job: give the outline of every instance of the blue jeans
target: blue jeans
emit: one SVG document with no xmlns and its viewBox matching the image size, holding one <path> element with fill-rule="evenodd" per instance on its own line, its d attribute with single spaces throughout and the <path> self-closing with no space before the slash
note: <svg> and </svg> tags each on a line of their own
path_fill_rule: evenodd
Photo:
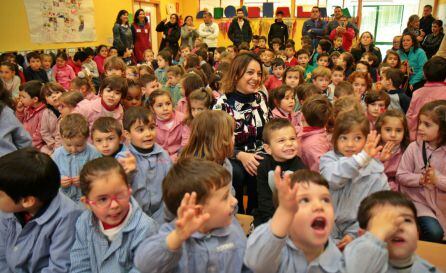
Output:
<svg viewBox="0 0 446 273">
<path fill-rule="evenodd" d="M 418 221 L 420 229 L 420 240 L 425 241 L 441 243 L 444 235 L 444 232 L 442 228 L 437 219 L 436 219 L 432 217 L 424 216 L 420 216 L 422 217 L 418 217 Z"/>
</svg>

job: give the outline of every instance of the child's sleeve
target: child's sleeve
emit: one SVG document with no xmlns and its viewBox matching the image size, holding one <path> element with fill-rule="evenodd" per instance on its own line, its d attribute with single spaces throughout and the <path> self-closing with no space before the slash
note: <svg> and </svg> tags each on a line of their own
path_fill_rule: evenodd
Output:
<svg viewBox="0 0 446 273">
<path fill-rule="evenodd" d="M 134 261 L 136 268 L 142 272 L 152 272 L 163 273 L 174 272 L 177 267 L 182 255 L 182 247 L 176 251 L 172 251 L 167 248 L 166 238 L 174 229 L 173 225 L 168 224 L 164 224 L 159 230 L 158 234 L 146 239 L 141 243 L 136 251 Z"/>
<path fill-rule="evenodd" d="M 10 126 L 11 130 L 12 140 L 15 146 L 19 149 L 32 146 L 32 142 L 30 134 L 25 130 L 23 126 L 10 108 L 5 107 L 0 114 L 5 116 L 1 119 L 6 122 L 10 125 L 4 124 L 5 128 L 4 129 L 8 128 Z"/>
<path fill-rule="evenodd" d="M 270 221 L 257 227 L 247 240 L 247 248 L 245 252 L 244 263 L 248 268 L 257 273 L 263 273 L 278 272 L 281 261 L 283 249 L 286 247 L 286 237 L 282 238 L 277 237 L 271 232 Z"/>
<path fill-rule="evenodd" d="M 265 161 L 268 159 L 264 159 L 260 164 L 258 168 L 257 179 L 258 208 L 254 216 L 254 225 L 257 226 L 266 222 L 273 216 L 275 210 L 272 199 L 272 191 L 269 185 L 268 180 L 268 171 L 269 173 L 268 167 Z"/>
<path fill-rule="evenodd" d="M 415 160 L 417 144 L 416 142 L 412 142 L 406 150 L 403 155 L 399 164 L 396 176 L 396 181 L 400 184 L 406 187 L 420 187 L 420 180 L 422 177 L 422 173 L 414 173 L 415 169 Z"/>
<path fill-rule="evenodd" d="M 3 217 L 0 211 L 0 273 L 12 273 L 8 268 L 8 266 L 6 260 L 6 239 L 8 236 L 6 224 L 5 218 L 4 220 Z"/>
<path fill-rule="evenodd" d="M 359 176 L 360 163 L 353 157 L 347 157 L 337 158 L 332 154 L 326 154 L 320 158 L 320 174 L 328 181 L 331 190 L 337 190 L 342 188 L 352 179 Z"/>
<path fill-rule="evenodd" d="M 135 235 L 132 241 L 131 251 L 132 253 L 132 260 L 134 256 L 135 258 L 135 253 L 139 245 L 146 239 L 152 236 L 157 234 L 158 229 L 158 225 L 156 221 L 151 218 L 150 218 L 144 214 L 143 217 L 144 219 L 140 223 L 135 231 Z M 132 267 L 129 271 L 129 273 L 140 273 L 140 272 L 132 261 L 133 266 Z"/>
<path fill-rule="evenodd" d="M 54 149 L 55 143 L 55 137 L 54 137 L 57 124 L 57 117 L 53 114 L 52 114 L 50 110 L 45 110 L 44 114 L 42 115 L 40 133 L 42 139 L 51 151 Z"/>
<path fill-rule="evenodd" d="M 87 240 L 86 236 L 87 232 L 83 226 L 83 217 L 80 217 L 76 224 L 75 241 L 71 249 L 70 254 L 71 267 L 69 272 L 72 273 L 87 272 L 91 272 L 90 259 L 89 257 L 90 255 L 88 251 Z"/>
</svg>

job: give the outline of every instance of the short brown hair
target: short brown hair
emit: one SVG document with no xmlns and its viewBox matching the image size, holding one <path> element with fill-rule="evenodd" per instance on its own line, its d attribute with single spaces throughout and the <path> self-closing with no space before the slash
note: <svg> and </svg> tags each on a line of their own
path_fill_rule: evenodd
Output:
<svg viewBox="0 0 446 273">
<path fill-rule="evenodd" d="M 303 83 L 296 88 L 296 94 L 299 100 L 300 101 L 304 101 L 308 98 L 314 95 L 321 94 L 322 94 L 322 91 L 313 84 L 311 83 Z"/>
<path fill-rule="evenodd" d="M 306 100 L 302 107 L 302 113 L 305 119 L 309 126 L 321 127 L 325 127 L 332 116 L 333 112 L 333 108 L 326 96 L 322 95 L 316 95 L 311 97 L 307 100 Z"/>
<path fill-rule="evenodd" d="M 283 84 L 283 85 L 279 87 L 272 90 L 270 94 L 270 103 L 271 108 L 277 107 L 280 105 L 280 101 L 284 99 L 286 95 L 287 92 L 291 91 L 293 95 L 293 99 L 295 96 L 295 89 L 287 85 Z"/>
<path fill-rule="evenodd" d="M 68 105 L 72 107 L 76 107 L 78 103 L 84 99 L 83 94 L 77 91 L 68 91 L 70 92 L 65 92 L 60 96 L 59 101 Z"/>
<path fill-rule="evenodd" d="M 365 96 L 364 101 L 366 104 L 367 105 L 373 103 L 377 101 L 384 101 L 385 103 L 386 109 L 390 104 L 390 98 L 388 94 L 384 91 L 383 90 L 379 90 L 377 91 L 370 91 L 366 92 Z"/>
<path fill-rule="evenodd" d="M 348 96 L 343 96 L 337 99 L 336 100 L 333 104 L 333 115 L 335 119 L 340 114 L 338 113 L 354 110 L 360 112 L 365 110 L 358 100 L 354 95 L 346 95 Z"/>
<path fill-rule="evenodd" d="M 148 124 L 155 121 L 154 115 L 149 109 L 142 107 L 131 107 L 124 112 L 123 123 L 123 129 L 130 132 L 131 126 L 136 123 L 139 119 L 144 124 Z"/>
<path fill-rule="evenodd" d="M 127 67 L 123 60 L 120 57 L 116 56 L 111 56 L 106 59 L 104 65 L 104 69 L 105 71 L 114 69 L 123 71 L 122 72 L 124 78 L 126 70 Z"/>
<path fill-rule="evenodd" d="M 122 136 L 122 126 L 119 121 L 112 117 L 101 117 L 97 119 L 96 119 L 93 124 L 91 130 L 91 134 L 93 138 L 93 134 L 96 130 L 102 133 L 107 133 L 116 132 L 119 137 Z"/>
<path fill-rule="evenodd" d="M 85 117 L 80 114 L 76 113 L 71 113 L 61 119 L 60 124 L 60 134 L 62 138 L 68 138 L 68 139 L 80 136 L 87 138 L 89 135 L 89 125 Z"/>
<path fill-rule="evenodd" d="M 294 128 L 294 127 L 288 119 L 282 118 L 274 118 L 267 122 L 263 130 L 263 140 L 265 144 L 270 144 L 272 132 L 283 128 L 290 127 Z"/>
<path fill-rule="evenodd" d="M 351 83 L 346 81 L 342 81 L 337 85 L 335 86 L 334 95 L 335 96 L 333 97 L 340 98 L 344 96 L 354 95 L 354 91 L 353 87 Z"/>
<path fill-rule="evenodd" d="M 174 76 L 179 77 L 177 76 L 182 76 L 184 73 L 184 69 L 181 67 L 177 65 L 173 65 L 175 66 L 169 66 L 166 71 L 166 76 L 168 73 L 172 73 Z"/>
<path fill-rule="evenodd" d="M 163 200 L 170 212 L 177 215 L 177 211 L 185 194 L 195 192 L 197 199 L 197 203 L 203 204 L 210 195 L 212 190 L 217 190 L 228 185 L 231 181 L 231 175 L 223 166 L 214 162 L 198 158 L 185 158 L 187 159 L 177 161 L 169 171 L 166 177 L 164 178 L 162 187 L 163 193 Z"/>
<path fill-rule="evenodd" d="M 126 97 L 128 89 L 128 87 L 126 79 L 122 77 L 116 76 L 111 76 L 104 78 L 100 87 L 100 93 L 102 93 L 105 88 L 110 88 L 108 89 L 119 91 L 121 94 L 121 99 Z"/>
<path fill-rule="evenodd" d="M 262 69 L 262 63 L 258 56 L 252 53 L 243 53 L 236 56 L 231 64 L 230 68 L 227 74 L 224 75 L 222 82 L 222 91 L 225 93 L 230 93 L 236 91 L 236 86 L 238 82 L 242 77 L 251 61 L 256 61 Z M 262 82 L 263 78 L 263 74 L 262 72 L 260 82 Z"/>
<path fill-rule="evenodd" d="M 156 98 L 162 96 L 168 96 L 172 102 L 172 100 L 171 95 L 169 91 L 161 89 L 156 89 L 158 90 L 154 90 L 149 96 L 149 98 L 146 105 L 146 107 L 148 103 L 150 107 L 154 107 L 153 106 L 155 103 Z"/>
<path fill-rule="evenodd" d="M 361 131 L 366 138 L 370 131 L 370 125 L 368 120 L 364 113 L 352 110 L 354 111 L 342 112 L 338 115 L 336 119 L 332 138 L 334 150 L 338 153 L 337 141 L 340 135 L 345 134 L 350 132 L 354 126 L 359 125 Z"/>
<path fill-rule="evenodd" d="M 331 76 L 331 70 L 325 67 L 321 66 L 320 66 L 313 70 L 312 74 L 312 78 L 313 80 L 319 77 L 323 77 L 330 78 Z"/>
<path fill-rule="evenodd" d="M 41 96 L 43 99 L 50 96 L 54 93 L 64 93 L 65 91 L 65 90 L 59 83 L 55 82 L 49 82 L 44 84 L 41 90 Z"/>
</svg>

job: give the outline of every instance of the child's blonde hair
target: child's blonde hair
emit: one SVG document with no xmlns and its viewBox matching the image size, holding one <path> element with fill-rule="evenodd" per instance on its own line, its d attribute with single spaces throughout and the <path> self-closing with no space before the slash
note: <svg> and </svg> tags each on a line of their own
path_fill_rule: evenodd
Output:
<svg viewBox="0 0 446 273">
<path fill-rule="evenodd" d="M 353 95 L 342 96 L 336 100 L 333 104 L 333 115 L 335 119 L 341 112 L 345 112 L 354 110 L 359 112 L 364 111 L 363 107 L 355 96 L 352 94 Z"/>
<path fill-rule="evenodd" d="M 312 79 L 315 79 L 319 77 L 325 77 L 329 79 L 331 78 L 331 73 L 330 69 L 329 69 L 325 67 L 320 66 L 313 70 L 312 75 Z"/>
<path fill-rule="evenodd" d="M 63 117 L 60 123 L 60 134 L 62 138 L 68 138 L 68 139 L 80 136 L 87 138 L 89 135 L 89 126 L 87 121 L 85 117 L 80 114 L 76 113 L 71 113 L 73 114 L 68 114 L 67 116 Z"/>
<path fill-rule="evenodd" d="M 121 58 L 117 56 L 111 56 L 106 59 L 104 65 L 104 70 L 106 71 L 114 69 L 123 71 L 122 72 L 122 76 L 125 77 L 125 74 L 127 66 L 126 65 L 122 59 L 123 58 Z"/>
<path fill-rule="evenodd" d="M 368 120 L 364 113 L 365 112 L 357 112 L 359 111 L 352 111 L 342 112 L 336 117 L 333 133 L 332 139 L 334 150 L 337 152 L 339 152 L 337 144 L 340 135 L 350 133 L 354 126 L 359 126 L 361 131 L 366 138 L 370 131 L 370 125 Z"/>
</svg>

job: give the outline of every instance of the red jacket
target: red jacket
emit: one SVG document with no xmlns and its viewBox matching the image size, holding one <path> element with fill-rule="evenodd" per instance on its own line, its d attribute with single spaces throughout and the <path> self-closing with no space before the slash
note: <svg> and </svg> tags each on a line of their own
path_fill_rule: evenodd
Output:
<svg viewBox="0 0 446 273">
<path fill-rule="evenodd" d="M 345 51 L 350 51 L 353 41 L 353 40 L 355 36 L 355 32 L 353 28 L 347 27 L 346 30 L 347 31 L 343 33 L 339 33 L 343 38 L 342 47 L 343 47 Z M 338 37 L 338 33 L 336 29 L 336 28 L 332 30 L 329 36 L 330 40 L 334 40 L 337 35 Z"/>
</svg>

